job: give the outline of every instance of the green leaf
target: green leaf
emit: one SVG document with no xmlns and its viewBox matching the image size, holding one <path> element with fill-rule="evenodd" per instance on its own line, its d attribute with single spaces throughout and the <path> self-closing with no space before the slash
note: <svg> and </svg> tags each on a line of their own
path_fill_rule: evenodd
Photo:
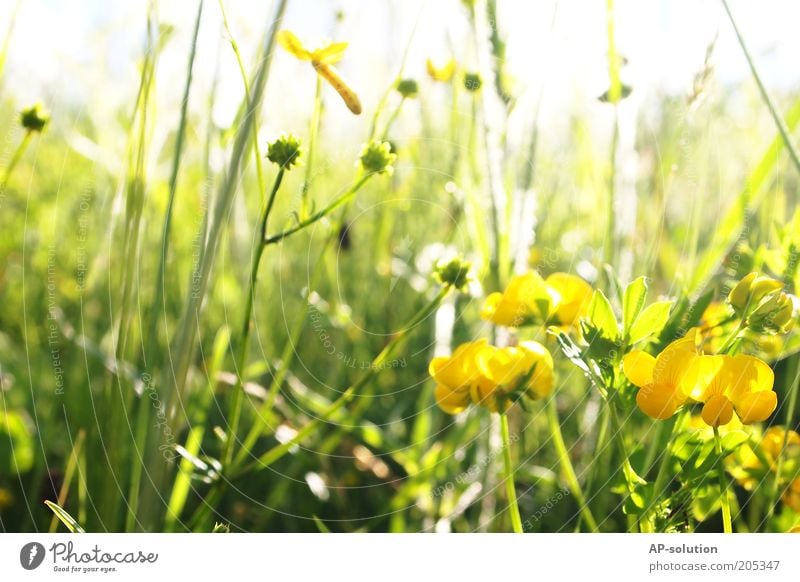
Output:
<svg viewBox="0 0 800 582">
<path fill-rule="evenodd" d="M 67 528 L 72 533 L 85 533 L 85 531 L 73 517 L 65 510 L 57 504 L 49 500 L 45 500 L 45 504 L 51 509 L 56 516 Z"/>
<path fill-rule="evenodd" d="M 644 306 L 648 291 L 648 287 L 646 281 L 646 277 L 641 276 L 630 283 L 626 288 L 624 293 L 623 308 L 623 327 L 624 335 L 628 335 L 634 323 L 641 312 Z"/>
<path fill-rule="evenodd" d="M 749 436 L 744 430 L 736 430 L 726 433 L 721 439 L 721 447 L 724 455 L 730 454 L 740 447 L 741 445 L 749 440 Z"/>
<path fill-rule="evenodd" d="M 619 337 L 619 331 L 614 313 L 610 303 L 601 290 L 596 290 L 593 295 L 588 308 L 588 318 L 592 325 L 604 338 L 616 341 Z"/>
<path fill-rule="evenodd" d="M 630 344 L 634 344 L 651 336 L 660 332 L 666 324 L 669 318 L 670 309 L 672 305 L 672 301 L 662 301 L 653 303 L 643 310 L 630 328 L 629 339 Z"/>
</svg>

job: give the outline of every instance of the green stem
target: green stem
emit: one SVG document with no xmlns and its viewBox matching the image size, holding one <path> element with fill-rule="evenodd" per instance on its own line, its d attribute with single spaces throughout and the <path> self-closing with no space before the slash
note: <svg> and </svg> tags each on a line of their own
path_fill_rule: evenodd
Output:
<svg viewBox="0 0 800 582">
<path fill-rule="evenodd" d="M 281 168 L 277 175 L 267 203 L 262 214 L 257 245 L 253 255 L 248 289 L 247 298 L 236 361 L 236 378 L 230 410 L 230 424 L 222 455 L 223 466 L 231 463 L 233 448 L 240 420 L 243 397 L 243 388 L 247 355 L 248 350 L 254 301 L 260 264 L 265 246 L 264 241 L 269 217 L 279 188 L 283 179 L 285 168 Z"/>
<path fill-rule="evenodd" d="M 739 335 L 747 326 L 746 319 L 742 318 L 736 328 L 728 337 L 721 348 L 718 350 L 717 355 L 722 355 L 727 354 L 731 351 L 739 337 Z"/>
<path fill-rule="evenodd" d="M 302 230 L 318 221 L 346 202 L 351 199 L 373 174 L 364 174 L 355 182 L 353 186 L 335 199 L 329 205 L 305 219 L 301 221 L 296 225 L 270 237 L 264 239 L 264 245 L 274 244 Z"/>
<path fill-rule="evenodd" d="M 581 514 L 586 524 L 591 531 L 597 531 L 598 527 L 596 522 L 587 503 L 572 463 L 562 435 L 555 397 L 554 396 L 549 399 L 547 404 L 548 420 L 551 434 L 561 467 L 563 473 L 571 492 L 575 498 L 579 506 Z"/>
<path fill-rule="evenodd" d="M 769 504 L 765 523 L 769 523 L 774 514 L 775 508 L 781 495 L 780 487 L 783 464 L 786 449 L 788 442 L 789 433 L 788 429 L 791 425 L 794 417 L 797 401 L 798 390 L 800 387 L 800 356 L 796 355 L 793 360 L 794 370 L 794 378 L 787 394 L 786 400 L 788 404 L 786 412 L 784 424 L 786 428 L 782 445 L 775 462 L 776 469 L 769 500 Z"/>
<path fill-rule="evenodd" d="M 800 172 L 800 158 L 791 137 L 785 122 L 782 117 L 778 112 L 776 107 L 765 87 L 742 35 L 738 27 L 728 4 L 727 0 L 722 0 L 722 3 L 729 18 L 740 46 L 747 61 L 752 74 L 761 94 L 762 98 L 767 106 L 793 162 L 797 171 Z"/>
<path fill-rule="evenodd" d="M 314 109 L 309 132 L 309 143 L 307 153 L 304 180 L 302 188 L 300 214 L 301 219 L 307 218 L 310 206 L 309 201 L 309 194 L 316 147 L 321 122 L 322 110 L 322 84 L 321 77 L 317 74 L 314 105 Z"/>
<path fill-rule="evenodd" d="M 509 510 L 511 517 L 512 525 L 514 533 L 523 533 L 523 529 L 516 494 L 513 473 L 514 475 L 510 446 L 510 439 L 508 421 L 505 413 L 499 412 L 502 441 L 504 465 L 504 477 L 509 506 Z"/>
<path fill-rule="evenodd" d="M 713 426 L 715 451 L 719 458 L 717 467 L 720 493 L 720 500 L 722 509 L 723 529 L 724 533 L 732 533 L 732 526 L 730 502 L 728 494 L 727 481 L 722 456 L 722 447 L 718 427 Z"/>
<path fill-rule="evenodd" d="M 18 145 L 4 173 L 3 179 L 0 183 L 0 195 L 4 194 L 8 183 L 15 168 L 26 150 L 31 139 L 32 133 L 31 131 L 27 131 Z"/>
<path fill-rule="evenodd" d="M 629 494 L 635 493 L 635 485 L 642 480 L 636 473 L 631 464 L 626 445 L 623 436 L 622 428 L 617 415 L 613 401 L 608 401 L 609 416 L 614 438 L 616 442 L 623 460 L 622 468 Z M 634 515 L 628 515 L 628 525 L 629 531 L 635 532 L 637 529 L 637 520 Z"/>
</svg>

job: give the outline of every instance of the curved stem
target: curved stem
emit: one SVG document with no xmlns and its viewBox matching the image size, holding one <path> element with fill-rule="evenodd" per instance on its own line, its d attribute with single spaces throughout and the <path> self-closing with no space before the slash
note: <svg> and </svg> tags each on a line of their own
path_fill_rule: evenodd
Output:
<svg viewBox="0 0 800 582">
<path fill-rule="evenodd" d="M 512 458 L 511 458 L 509 429 L 507 417 L 505 413 L 499 412 L 502 441 L 504 465 L 504 476 L 512 524 L 514 533 L 523 533 L 522 524 L 516 494 L 514 483 Z"/>
<path fill-rule="evenodd" d="M 296 225 L 268 238 L 264 238 L 264 245 L 274 244 L 281 241 L 291 235 L 302 230 L 318 221 L 352 198 L 363 185 L 373 174 L 365 174 L 348 190 L 335 199 L 329 205 L 305 219 L 301 221 Z"/>
<path fill-rule="evenodd" d="M 234 443 L 238 430 L 241 414 L 245 368 L 248 349 L 253 307 L 259 268 L 265 245 L 264 240 L 269 216 L 286 169 L 281 168 L 277 175 L 267 203 L 261 216 L 259 235 L 256 248 L 253 255 L 246 304 L 241 332 L 241 336 L 236 359 L 236 378 L 230 410 L 230 423 L 227 438 L 224 445 L 222 457 L 223 465 L 229 464 L 232 458 Z"/>
<path fill-rule="evenodd" d="M 718 474 L 720 494 L 720 500 L 722 509 L 723 527 L 724 533 L 732 533 L 732 524 L 730 502 L 727 487 L 727 481 L 722 456 L 721 440 L 717 426 L 713 426 L 715 451 L 719 457 L 718 462 Z"/>
<path fill-rule="evenodd" d="M 563 473 L 571 492 L 579 505 L 581 514 L 586 524 L 591 531 L 596 531 L 598 527 L 596 522 L 587 503 L 568 453 L 561 430 L 558 415 L 555 397 L 551 397 L 547 404 L 548 418 L 551 434 L 561 467 Z"/>
</svg>

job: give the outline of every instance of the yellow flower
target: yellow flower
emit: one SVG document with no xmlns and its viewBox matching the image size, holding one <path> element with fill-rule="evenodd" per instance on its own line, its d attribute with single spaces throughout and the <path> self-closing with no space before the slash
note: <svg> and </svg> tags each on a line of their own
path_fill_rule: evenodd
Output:
<svg viewBox="0 0 800 582">
<path fill-rule="evenodd" d="M 435 397 L 438 405 L 446 412 L 450 414 L 456 414 L 466 409 L 470 402 L 471 395 L 476 388 L 478 384 L 487 382 L 478 368 L 475 356 L 479 352 L 489 346 L 486 339 L 461 344 L 451 356 L 436 357 L 430 362 L 429 372 L 436 382 Z"/>
<path fill-rule="evenodd" d="M 316 72 L 332 86 L 340 96 L 353 114 L 358 115 L 363 111 L 359 98 L 337 71 L 333 65 L 341 60 L 348 45 L 346 42 L 332 43 L 314 50 L 308 50 L 294 34 L 287 30 L 281 30 L 277 36 L 277 41 L 285 50 L 300 60 L 310 61 Z"/>
<path fill-rule="evenodd" d="M 585 315 L 593 292 L 589 284 L 579 277 L 565 273 L 553 273 L 544 281 L 548 288 L 557 294 L 553 312 L 550 317 L 559 325 L 567 327 L 575 325 L 581 316 Z"/>
<path fill-rule="evenodd" d="M 515 327 L 545 320 L 550 310 L 550 306 L 554 298 L 544 281 L 538 273 L 533 271 L 520 275 L 516 275 L 512 277 L 505 291 L 492 293 L 487 298 L 481 312 L 481 317 L 501 326 Z"/>
<path fill-rule="evenodd" d="M 769 366 L 756 357 L 744 355 L 702 355 L 696 350 L 698 330 L 693 330 L 688 336 L 672 343 L 655 358 L 641 351 L 630 352 L 623 359 L 623 371 L 628 379 L 640 389 L 637 395 L 637 403 L 643 412 L 655 419 L 667 419 L 687 400 L 703 403 L 702 418 L 711 427 L 725 425 L 732 421 L 735 413 L 744 425 L 766 420 L 777 407 L 777 394 L 773 391 L 774 375 Z"/>
<path fill-rule="evenodd" d="M 800 513 L 800 478 L 797 478 L 792 481 L 782 497 L 783 502 L 794 511 Z"/>
<path fill-rule="evenodd" d="M 564 273 L 553 273 L 545 281 L 535 270 L 524 274 L 513 276 L 504 292 L 496 292 L 489 295 L 481 311 L 481 317 L 501 326 L 516 327 L 538 323 L 547 323 L 567 327 L 575 325 L 580 317 L 584 315 L 592 294 L 592 288 L 579 277 Z"/>
<path fill-rule="evenodd" d="M 484 339 L 460 345 L 451 356 L 434 358 L 430 363 L 429 372 L 436 382 L 435 397 L 440 408 L 450 414 L 456 414 L 465 410 L 471 403 L 483 406 L 492 411 L 498 411 L 500 402 L 506 410 L 520 394 L 533 399 L 543 398 L 551 393 L 554 384 L 553 361 L 547 349 L 536 341 L 523 342 L 518 346 L 499 348 L 488 344 Z"/>
<path fill-rule="evenodd" d="M 766 420 L 777 407 L 777 395 L 772 389 L 774 381 L 774 374 L 771 368 L 758 358 L 742 354 L 734 356 L 721 355 L 711 356 L 701 356 L 696 359 L 689 374 L 692 382 L 688 395 L 694 401 L 703 403 L 702 416 L 704 421 L 711 426 L 718 426 L 726 424 L 731 421 L 734 411 L 745 425 Z"/>
<path fill-rule="evenodd" d="M 691 366 L 698 356 L 696 346 L 696 338 L 694 332 L 681 339 L 672 342 L 656 357 L 639 350 L 635 350 L 625 355 L 622 362 L 624 373 L 631 383 L 640 388 L 636 397 L 637 404 L 644 413 L 655 419 L 668 419 L 687 400 L 686 377 Z"/>
<path fill-rule="evenodd" d="M 743 444 L 728 460 L 728 469 L 739 484 L 747 490 L 754 490 L 766 477 L 767 472 L 775 473 L 777 469 L 777 460 L 786 442 L 786 449 L 783 460 L 795 463 L 800 459 L 800 434 L 792 430 L 787 430 L 783 427 L 775 426 L 766 430 L 758 444 L 758 455 L 752 448 L 750 444 Z M 800 478 L 792 477 L 794 470 L 789 468 L 790 473 L 779 476 L 780 483 L 789 483 L 783 495 L 783 502 L 796 511 L 800 512 Z M 789 463 L 784 463 L 783 468 L 791 467 Z"/>
<path fill-rule="evenodd" d="M 729 306 L 721 302 L 715 301 L 710 303 L 703 313 L 699 325 L 699 331 L 709 352 L 715 352 L 722 346 L 729 327 L 727 323 L 731 322 L 733 313 Z"/>
<path fill-rule="evenodd" d="M 440 66 L 438 66 L 430 59 L 426 59 L 426 67 L 428 74 L 432 80 L 439 82 L 449 82 L 453 77 L 456 67 L 456 62 L 452 59 Z"/>
</svg>

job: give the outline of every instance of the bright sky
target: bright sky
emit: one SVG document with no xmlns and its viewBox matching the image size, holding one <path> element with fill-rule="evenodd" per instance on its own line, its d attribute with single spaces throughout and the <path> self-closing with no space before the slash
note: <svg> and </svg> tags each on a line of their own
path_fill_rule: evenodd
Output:
<svg viewBox="0 0 800 582">
<path fill-rule="evenodd" d="M 137 62 L 141 54 L 147 2 L 92 0 L 22 0 L 12 39 L 3 92 L 12 92 L 20 103 L 37 100 L 49 103 L 65 99 L 89 106 L 88 110 L 112 109 L 132 103 L 138 77 Z M 407 75 L 423 78 L 425 57 L 447 57 L 451 46 L 457 59 L 470 67 L 469 30 L 461 0 L 290 0 L 285 25 L 313 44 L 325 37 L 351 42 L 341 68 L 361 94 L 367 114 L 396 71 L 404 48 L 418 17 L 420 22 L 410 51 Z M 555 2 L 551 0 L 499 0 L 500 27 L 508 42 L 508 67 L 524 91 L 521 104 L 530 104 L 545 85 L 544 126 L 564 115 L 565 106 L 587 108 L 607 86 L 605 0 L 559 0 L 554 29 L 551 24 Z M 638 99 L 645 99 L 655 91 L 686 92 L 701 65 L 708 43 L 720 32 L 714 60 L 718 80 L 732 86 L 749 78 L 749 72 L 719 0 L 616 0 L 618 49 L 630 60 L 623 79 L 634 87 Z M 729 0 L 768 86 L 774 91 L 798 89 L 797 56 L 800 52 L 800 37 L 795 29 L 800 19 L 800 3 L 790 0 Z M 276 58 L 267 97 L 269 102 L 267 122 L 280 132 L 301 121 L 310 110 L 314 78 L 306 63 L 298 63 L 282 52 Z M 159 0 L 158 10 L 161 21 L 176 26 L 177 33 L 159 64 L 159 96 L 165 108 L 176 107 L 183 83 L 196 2 L 189 0 Z M 229 17 L 245 58 L 251 63 L 259 39 L 266 27 L 274 3 L 254 0 L 226 0 Z M 206 0 L 196 72 L 197 87 L 206 91 L 212 78 L 221 29 L 217 0 Z M 223 43 L 220 100 L 216 112 L 218 122 L 228 123 L 241 99 L 241 82 L 228 45 Z M 330 93 L 328 111 L 340 132 L 364 125 L 351 118 Z M 15 0 L 0 2 L 0 34 L 4 34 Z M 190 106 L 201 112 L 205 99 L 195 99 Z M 345 18 L 338 26 L 334 15 L 341 9 Z"/>
</svg>

